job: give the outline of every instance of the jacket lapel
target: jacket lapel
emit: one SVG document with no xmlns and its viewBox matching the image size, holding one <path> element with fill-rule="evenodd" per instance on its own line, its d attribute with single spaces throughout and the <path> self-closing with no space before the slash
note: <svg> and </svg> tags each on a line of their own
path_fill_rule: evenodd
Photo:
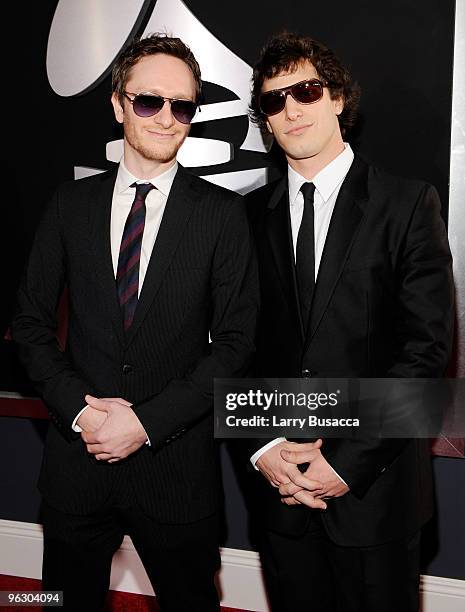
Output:
<svg viewBox="0 0 465 612">
<path fill-rule="evenodd" d="M 98 278 L 102 296 L 105 301 L 110 318 L 120 343 L 124 343 L 124 333 L 120 307 L 117 297 L 116 286 L 111 253 L 110 226 L 113 192 L 117 174 L 117 169 L 103 175 L 101 184 L 97 186 L 91 196 L 90 208 L 91 216 L 93 259 L 92 263 Z"/>
<path fill-rule="evenodd" d="M 336 201 L 327 236 L 319 269 L 313 298 L 306 344 L 310 343 L 328 306 L 349 254 L 362 220 L 368 197 L 367 187 L 368 173 L 368 166 L 361 158 L 356 157 L 342 185 Z"/>
<path fill-rule="evenodd" d="M 283 292 L 289 304 L 291 313 L 299 328 L 302 339 L 304 339 L 304 329 L 301 318 L 296 279 L 292 234 L 290 219 L 288 187 L 287 177 L 283 177 L 278 183 L 271 197 L 267 207 L 266 230 Z"/>
<path fill-rule="evenodd" d="M 148 311 L 160 288 L 163 279 L 183 233 L 184 228 L 188 220 L 197 197 L 195 183 L 183 167 L 179 166 L 171 188 L 155 243 L 152 252 L 132 324 L 126 335 L 126 343 L 129 344 L 133 339 Z"/>
</svg>

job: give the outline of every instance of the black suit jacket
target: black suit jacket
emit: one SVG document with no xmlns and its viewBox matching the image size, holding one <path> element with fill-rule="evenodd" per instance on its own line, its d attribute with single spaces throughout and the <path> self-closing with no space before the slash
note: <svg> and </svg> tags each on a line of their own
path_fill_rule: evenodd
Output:
<svg viewBox="0 0 465 612">
<path fill-rule="evenodd" d="M 287 176 L 248 195 L 248 207 L 257 245 L 262 305 L 258 330 L 255 375 L 270 377 L 301 377 L 307 372 L 314 377 L 352 378 L 363 377 L 437 377 L 443 375 L 450 353 L 453 323 L 453 288 L 450 253 L 436 189 L 424 183 L 391 176 L 356 157 L 340 190 L 331 221 L 318 274 L 307 332 L 300 316 L 289 215 Z M 329 536 L 340 545 L 359 546 L 379 544 L 413 532 L 432 515 L 432 486 L 427 441 L 386 440 L 326 440 L 321 451 L 349 486 L 351 491 L 341 498 L 329 500 L 323 519 Z M 259 477 L 256 503 L 269 528 L 292 534 L 303 533 L 311 512 L 305 507 L 288 507 L 280 503 L 278 493 Z M 256 440 L 248 447 L 251 455 L 267 440 Z"/>
<path fill-rule="evenodd" d="M 124 333 L 112 265 L 110 243 L 110 214 L 116 171 L 68 183 L 57 190 L 39 226 L 19 293 L 19 307 L 11 329 L 22 361 L 48 407 L 51 418 L 39 486 L 48 503 L 70 513 L 88 513 L 104 506 L 115 486 L 123 482 L 143 510 L 156 519 L 167 522 L 188 522 L 210 514 L 217 506 L 220 491 L 212 423 L 213 378 L 239 375 L 247 366 L 252 355 L 258 300 L 257 271 L 242 197 L 193 176 L 179 166 L 169 197 L 149 264 L 132 326 Z M 70 427 L 75 417 L 85 404 L 84 397 L 87 392 L 99 397 L 123 397 L 131 402 L 150 439 L 151 447 L 145 446 L 119 464 L 98 463 Z M 69 294 L 69 326 L 66 351 L 60 352 L 56 339 L 56 306 L 65 284 Z"/>
</svg>

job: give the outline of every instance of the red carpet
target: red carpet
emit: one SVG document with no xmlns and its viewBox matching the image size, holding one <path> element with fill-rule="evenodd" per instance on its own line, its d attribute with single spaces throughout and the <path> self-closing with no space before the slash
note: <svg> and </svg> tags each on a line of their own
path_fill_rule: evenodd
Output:
<svg viewBox="0 0 465 612">
<path fill-rule="evenodd" d="M 106 601 L 105 612 L 159 612 L 159 608 L 156 604 L 154 597 L 139 595 L 117 591 L 110 591 Z M 41 585 L 40 581 L 31 579 L 0 575 L 0 590 L 4 591 L 13 590 L 39 590 Z M 2 611 L 16 612 L 21 608 L 15 607 L 1 607 Z M 248 612 L 231 608 L 226 608 L 222 607 L 222 612 Z M 41 607 L 34 606 L 25 608 L 29 611 L 42 611 Z"/>
</svg>

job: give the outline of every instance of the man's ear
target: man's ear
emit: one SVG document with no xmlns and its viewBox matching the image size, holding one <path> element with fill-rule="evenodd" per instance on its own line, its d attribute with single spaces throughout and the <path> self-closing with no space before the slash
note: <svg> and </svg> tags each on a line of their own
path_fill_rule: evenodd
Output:
<svg viewBox="0 0 465 612">
<path fill-rule="evenodd" d="M 124 111 L 121 105 L 119 98 L 119 96 L 114 92 L 111 97 L 111 102 L 113 106 L 115 117 L 118 123 L 123 123 L 124 115 Z"/>
<path fill-rule="evenodd" d="M 269 133 L 272 134 L 273 134 L 273 132 L 270 124 L 268 120 L 266 120 L 266 127 Z"/>
<path fill-rule="evenodd" d="M 332 101 L 334 102 L 334 107 L 336 115 L 340 115 L 342 112 L 344 108 L 344 100 L 342 96 L 341 96 Z"/>
</svg>

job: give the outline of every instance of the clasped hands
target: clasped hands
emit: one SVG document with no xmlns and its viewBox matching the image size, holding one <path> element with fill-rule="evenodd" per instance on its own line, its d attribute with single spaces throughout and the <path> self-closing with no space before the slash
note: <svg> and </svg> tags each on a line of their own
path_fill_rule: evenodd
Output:
<svg viewBox="0 0 465 612">
<path fill-rule="evenodd" d="M 82 429 L 81 437 L 86 444 L 87 451 L 95 456 L 96 460 L 103 460 L 112 463 L 127 457 L 144 445 L 147 440 L 147 435 L 135 412 L 131 408 L 132 404 L 121 398 L 96 398 L 90 395 L 86 395 L 85 400 L 88 406 L 78 419 L 77 423 Z"/>
<path fill-rule="evenodd" d="M 322 440 L 320 439 L 313 443 L 299 443 L 284 441 L 277 444 L 260 456 L 256 463 L 257 467 L 274 488 L 278 488 L 282 503 L 289 505 L 303 504 L 313 508 L 324 510 L 328 507 L 324 499 L 339 497 L 347 493 L 350 489 L 337 475 L 321 453 Z M 297 466 L 306 463 L 310 464 L 303 474 Z"/>
</svg>

